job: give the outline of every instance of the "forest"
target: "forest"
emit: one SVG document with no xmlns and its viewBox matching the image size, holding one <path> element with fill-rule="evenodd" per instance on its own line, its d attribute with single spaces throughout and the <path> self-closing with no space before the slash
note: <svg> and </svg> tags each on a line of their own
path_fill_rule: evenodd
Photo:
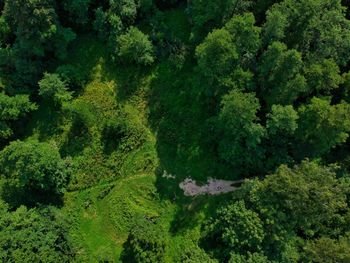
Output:
<svg viewBox="0 0 350 263">
<path fill-rule="evenodd" d="M 350 1 L 343 0 L 0 0 L 0 261 L 6 263 L 97 262 L 172 263 L 350 263 Z M 209 181 L 234 183 L 228 192 L 188 194 L 180 186 L 185 182 L 196 182 L 196 189 L 204 189 Z"/>
</svg>

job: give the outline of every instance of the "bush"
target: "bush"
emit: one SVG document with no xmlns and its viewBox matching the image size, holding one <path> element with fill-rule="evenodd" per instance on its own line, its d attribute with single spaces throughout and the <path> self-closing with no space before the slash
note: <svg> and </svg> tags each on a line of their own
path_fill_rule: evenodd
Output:
<svg viewBox="0 0 350 263">
<path fill-rule="evenodd" d="M 43 203 L 52 202 L 56 202 L 58 197 L 62 195 L 66 187 L 68 179 L 68 170 L 65 162 L 61 157 L 57 148 L 47 143 L 41 143 L 37 141 L 30 141 L 26 142 L 18 141 L 14 141 L 0 153 L 0 170 L 2 186 L 2 195 L 7 202 L 16 207 L 22 204 L 27 205 L 33 205 L 38 202 Z"/>
<path fill-rule="evenodd" d="M 130 122 L 127 118 L 127 116 L 117 116 L 107 121 L 103 131 L 103 138 L 105 149 L 110 152 L 117 149 L 126 152 L 133 150 L 137 148 L 143 144 L 146 140 L 146 132 L 143 126 Z"/>
<path fill-rule="evenodd" d="M 166 241 L 163 233 L 160 227 L 153 224 L 142 218 L 135 226 L 131 231 L 129 235 L 127 243 L 125 244 L 125 248 L 124 252 L 122 256 L 124 262 L 148 263 L 159 262 L 164 262 L 165 251 L 166 247 Z"/>
<path fill-rule="evenodd" d="M 56 104 L 59 105 L 72 99 L 71 93 L 68 90 L 66 82 L 62 80 L 58 74 L 55 74 L 45 73 L 43 78 L 39 82 L 39 95 L 43 97 L 45 99 L 52 101 Z"/>
<path fill-rule="evenodd" d="M 71 262 L 74 258 L 74 253 L 66 236 L 67 228 L 66 222 L 59 220 L 58 211 L 51 207 L 43 209 L 28 209 L 22 206 L 13 212 L 8 211 L 8 209 L 0 200 L 0 227 L 1 231 L 0 236 L 0 261 L 9 263 L 16 262 L 21 262 L 25 263 L 34 262 Z"/>
<path fill-rule="evenodd" d="M 122 59 L 130 63 L 133 63 L 145 65 L 151 65 L 154 61 L 153 52 L 153 48 L 152 44 L 147 35 L 143 33 L 135 27 L 130 27 L 130 29 L 124 34 L 120 36 L 117 40 L 117 47 L 118 45 L 117 55 Z"/>
</svg>

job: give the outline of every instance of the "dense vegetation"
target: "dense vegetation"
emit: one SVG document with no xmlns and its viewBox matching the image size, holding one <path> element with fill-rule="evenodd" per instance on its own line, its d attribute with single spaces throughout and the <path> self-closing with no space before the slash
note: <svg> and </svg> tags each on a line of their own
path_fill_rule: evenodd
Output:
<svg viewBox="0 0 350 263">
<path fill-rule="evenodd" d="M 237 263 L 350 262 L 350 6 L 347 1 L 335 0 L 193 0 L 189 1 L 177 0 L 0 0 L 0 262 L 224 262 Z M 178 183 L 189 177 L 203 183 L 210 177 L 231 180 L 247 179 L 236 191 L 219 195 L 185 196 Z"/>
</svg>

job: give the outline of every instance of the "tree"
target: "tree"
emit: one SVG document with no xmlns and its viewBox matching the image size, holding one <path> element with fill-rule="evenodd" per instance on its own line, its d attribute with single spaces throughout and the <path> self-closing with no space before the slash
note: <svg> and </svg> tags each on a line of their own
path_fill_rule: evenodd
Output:
<svg viewBox="0 0 350 263">
<path fill-rule="evenodd" d="M 272 43 L 269 41 L 282 41 L 287 44 L 288 48 L 295 48 L 310 60 L 334 59 L 338 65 L 344 65 L 348 62 L 350 53 L 350 21 L 345 18 L 345 7 L 343 7 L 340 0 L 325 1 L 323 0 L 304 0 L 298 1 L 290 0 L 286 0 L 272 6 L 268 12 L 267 10 L 265 29 L 265 42 Z"/>
<path fill-rule="evenodd" d="M 116 14 L 112 12 L 106 12 L 100 7 L 96 9 L 95 10 L 95 19 L 93 23 L 93 26 L 94 30 L 98 32 L 98 36 L 103 40 L 107 41 L 107 42 L 111 49 L 116 49 L 116 43 L 118 38 L 121 34 L 124 27 L 121 18 Z"/>
<path fill-rule="evenodd" d="M 297 99 L 299 95 L 307 91 L 306 80 L 302 74 L 303 64 L 301 54 L 295 50 L 288 50 L 285 44 L 278 42 L 273 42 L 268 48 L 262 56 L 260 66 L 260 71 L 259 78 L 261 85 L 261 93 L 268 105 L 278 104 L 285 105 L 292 104 Z"/>
<path fill-rule="evenodd" d="M 2 196 L 7 202 L 16 207 L 22 204 L 28 205 L 32 205 L 38 202 L 44 203 L 49 202 L 55 202 L 65 190 L 68 178 L 68 169 L 64 160 L 62 160 L 57 148 L 47 143 L 41 143 L 37 141 L 29 141 L 25 142 L 19 141 L 14 141 L 0 152 L 0 173 L 3 186 L 1 190 Z"/>
<path fill-rule="evenodd" d="M 327 237 L 322 237 L 313 241 L 306 242 L 305 250 L 306 255 L 304 260 L 317 263 L 345 263 L 350 261 L 350 241 L 349 237 L 341 237 L 337 240 L 332 239 Z"/>
<path fill-rule="evenodd" d="M 196 35 L 197 33 L 201 34 L 197 38 L 203 33 L 203 35 L 210 31 L 214 28 L 218 28 L 222 26 L 226 22 L 234 15 L 240 14 L 248 10 L 252 3 L 252 1 L 248 0 L 224 0 L 214 1 L 192 0 L 190 6 L 190 10 L 193 20 Z"/>
<path fill-rule="evenodd" d="M 237 49 L 233 43 L 232 38 L 230 34 L 227 30 L 223 29 L 219 29 L 212 32 L 208 34 L 204 41 L 196 48 L 196 55 L 198 63 L 199 68 L 201 73 L 202 74 L 210 79 L 218 78 L 227 74 L 233 69 L 237 62 L 238 56 Z"/>
<path fill-rule="evenodd" d="M 245 13 L 241 15 L 234 16 L 226 23 L 224 27 L 231 35 L 232 41 L 235 45 L 237 52 L 239 55 L 241 65 L 247 65 L 251 64 L 251 61 L 255 59 L 256 54 L 261 46 L 261 40 L 260 38 L 261 28 L 254 25 L 256 22 L 253 13 Z"/>
<path fill-rule="evenodd" d="M 214 247 L 214 252 L 223 262 L 230 258 L 230 254 L 246 255 L 250 252 L 257 252 L 261 250 L 261 244 L 264 238 L 265 233 L 264 232 L 263 226 L 258 214 L 253 211 L 246 208 L 244 201 L 238 201 L 218 210 L 214 218 L 206 225 L 205 234 L 207 243 Z"/>
<path fill-rule="evenodd" d="M 212 99 L 216 99 L 227 92 L 232 89 L 238 89 L 244 91 L 251 91 L 255 89 L 253 71 L 255 67 L 255 56 L 261 44 L 260 37 L 260 28 L 255 26 L 255 21 L 254 16 L 250 13 L 246 13 L 242 15 L 238 15 L 229 20 L 223 28 L 215 30 L 208 35 L 196 48 L 196 56 L 198 63 L 198 75 L 199 83 L 206 95 Z"/>
<path fill-rule="evenodd" d="M 65 82 L 61 80 L 60 75 L 56 74 L 45 73 L 43 78 L 39 82 L 39 95 L 43 97 L 43 98 L 54 102 L 54 103 L 59 105 L 72 99 L 71 93 L 68 90 L 67 86 Z"/>
<path fill-rule="evenodd" d="M 212 258 L 202 249 L 193 241 L 186 238 L 184 238 L 182 243 L 180 245 L 181 252 L 181 256 L 178 262 L 185 263 L 195 263 L 199 262 L 204 263 L 218 263 L 218 261 Z"/>
<path fill-rule="evenodd" d="M 341 98 L 345 100 L 345 101 L 349 103 L 350 101 L 350 72 L 347 72 L 342 75 L 342 83 L 341 88 L 342 96 Z"/>
<path fill-rule="evenodd" d="M 349 116 L 350 106 L 345 103 L 334 105 L 330 105 L 330 101 L 325 99 L 313 98 L 310 104 L 304 105 L 298 109 L 299 117 L 298 127 L 296 134 L 297 143 L 295 145 L 295 150 L 299 158 L 310 157 L 317 157 L 327 153 L 334 147 L 345 142 L 347 140 L 350 129 L 350 118 Z"/>
<path fill-rule="evenodd" d="M 267 176 L 262 180 L 256 179 L 245 182 L 240 189 L 236 191 L 229 203 L 218 209 L 216 215 L 206 222 L 203 234 L 203 243 L 209 245 L 208 249 L 212 251 L 221 261 L 240 262 L 309 262 L 323 257 L 326 261 L 314 261 L 318 262 L 334 262 L 326 259 L 346 259 L 348 243 L 348 239 L 341 237 L 348 229 L 349 220 L 348 216 L 350 212 L 347 199 L 350 193 L 349 182 L 337 179 L 335 167 L 328 167 L 306 160 L 290 169 L 287 165 L 281 165 L 274 173 Z M 329 240 L 329 233 L 340 242 Z M 319 239 L 327 239 L 327 242 L 320 242 Z M 320 252 L 329 242 L 329 247 Z"/>
<path fill-rule="evenodd" d="M 162 232 L 160 228 L 144 219 L 138 221 L 129 234 L 128 240 L 125 246 L 124 255 L 122 255 L 125 262 L 134 262 L 138 263 L 153 262 L 165 262 L 164 260 L 166 245 L 166 241 Z"/>
<path fill-rule="evenodd" d="M 143 34 L 140 30 L 135 27 L 130 27 L 128 31 L 117 39 L 117 44 L 118 48 L 117 53 L 118 56 L 126 61 L 131 63 L 135 63 L 143 65 L 151 65 L 154 61 L 153 52 L 153 48 L 152 44 L 147 35 Z"/>
<path fill-rule="evenodd" d="M 71 23 L 79 25 L 85 25 L 88 23 L 89 17 L 89 8 L 91 4 L 91 0 L 65 0 L 63 1 L 63 5 L 64 9 L 70 14 L 69 20 L 70 18 Z"/>
<path fill-rule="evenodd" d="M 59 47 L 65 47 L 75 36 L 71 30 L 61 27 L 61 26 L 58 20 L 53 1 L 49 0 L 34 0 L 30 1 L 22 0 L 16 0 L 12 1 L 6 0 L 3 15 L 5 19 L 8 23 L 12 32 L 16 35 L 16 48 L 23 50 L 34 56 L 42 57 L 45 55 L 45 51 L 51 51 L 56 52 Z M 68 38 L 62 37 L 56 37 L 59 36 L 64 36 L 65 34 L 69 34 Z"/>
<path fill-rule="evenodd" d="M 257 123 L 258 119 L 256 114 L 260 107 L 258 100 L 253 93 L 244 93 L 234 90 L 223 97 L 222 102 L 221 110 L 217 119 L 217 127 L 219 143 L 218 149 L 220 157 L 234 167 L 234 169 L 237 174 L 241 173 L 248 174 L 258 170 L 262 167 L 260 162 L 263 155 L 263 150 L 260 145 L 261 141 L 265 136 L 265 131 L 264 127 Z"/>
<path fill-rule="evenodd" d="M 254 203 L 250 204 L 257 209 L 264 220 L 269 226 L 271 232 L 265 235 L 280 235 L 291 231 L 312 238 L 322 233 L 325 227 L 329 224 L 344 211 L 349 210 L 346 203 L 348 191 L 336 177 L 334 169 L 322 166 L 310 161 L 303 161 L 300 165 L 290 168 L 285 165 L 281 165 L 274 174 L 267 176 L 263 181 L 257 182 L 253 189 L 249 198 Z"/>
<path fill-rule="evenodd" d="M 324 59 L 324 60 L 312 64 L 305 67 L 304 72 L 305 70 L 305 78 L 306 76 L 309 91 L 318 94 L 322 93 L 328 95 L 335 89 L 337 89 L 342 82 L 342 78 L 340 75 L 340 69 L 334 61 L 330 59 Z"/>
<path fill-rule="evenodd" d="M 31 103 L 27 95 L 17 95 L 12 97 L 8 96 L 3 93 L 0 93 L 0 139 L 7 139 L 13 135 L 13 131 L 11 127 L 11 123 L 18 120 L 23 117 L 30 112 L 37 109 L 37 106 L 33 103 Z"/>
<path fill-rule="evenodd" d="M 271 113 L 267 114 L 267 118 L 268 118 L 266 125 L 269 135 L 290 135 L 294 134 L 294 133 L 298 126 L 297 121 L 299 119 L 298 114 L 291 105 L 284 106 L 278 105 L 273 105 L 272 108 Z"/>
<path fill-rule="evenodd" d="M 30 1 L 24 0 L 6 0 L 4 10 L 2 14 L 11 31 L 14 36 L 15 40 L 7 43 L 11 51 L 7 53 L 6 61 L 10 64 L 2 66 L 7 68 L 11 67 L 11 70 L 3 77 L 10 82 L 9 85 L 19 85 L 32 86 L 37 83 L 39 77 L 42 71 L 42 66 L 44 64 L 44 58 L 52 54 L 59 58 L 63 58 L 67 55 L 66 50 L 68 44 L 75 38 L 75 34 L 71 29 L 62 27 L 59 22 L 55 9 L 54 1 L 50 0 L 34 0 Z M 6 76 L 10 73 L 10 76 Z"/>
<path fill-rule="evenodd" d="M 230 257 L 229 263 L 272 263 L 266 256 L 261 253 L 251 253 L 249 251 L 247 256 L 246 256 L 238 254 L 231 254 Z"/>
<path fill-rule="evenodd" d="M 40 209 L 28 209 L 23 206 L 12 212 L 2 203 L 0 203 L 0 260 L 3 262 L 21 262 L 25 263 L 34 262 L 71 262 L 74 258 L 74 252 L 67 237 L 67 226 L 66 222 L 59 220 L 58 211 L 51 207 Z"/>
<path fill-rule="evenodd" d="M 210 97 L 214 97 L 224 93 L 226 89 L 221 86 L 226 86 L 227 78 L 237 65 L 238 59 L 238 54 L 230 33 L 224 29 L 219 29 L 209 33 L 202 43 L 196 47 L 196 56 L 198 63 L 199 76 L 200 80 L 200 85 L 204 88 L 204 92 Z"/>
<path fill-rule="evenodd" d="M 273 171 L 275 168 L 281 164 L 285 164 L 292 163 L 293 159 L 291 155 L 292 143 L 295 132 L 298 127 L 298 121 L 299 117 L 298 114 L 291 105 L 285 106 L 277 105 L 273 105 L 270 113 L 267 114 L 266 129 L 267 129 L 268 139 L 267 139 L 264 147 L 267 151 L 267 160 L 266 165 L 269 171 Z"/>
</svg>

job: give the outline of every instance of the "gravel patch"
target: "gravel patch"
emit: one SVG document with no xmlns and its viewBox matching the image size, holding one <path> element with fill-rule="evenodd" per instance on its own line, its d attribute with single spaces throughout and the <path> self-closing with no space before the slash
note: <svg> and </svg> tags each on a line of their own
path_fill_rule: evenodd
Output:
<svg viewBox="0 0 350 263">
<path fill-rule="evenodd" d="M 188 178 L 179 184 L 179 186 L 184 192 L 184 196 L 191 196 L 204 195 L 206 194 L 211 195 L 215 195 L 232 192 L 239 188 L 238 187 L 234 185 L 244 182 L 244 180 L 230 181 L 210 178 L 207 180 L 207 184 L 203 185 L 198 185 L 195 180 L 191 179 L 192 178 Z"/>
</svg>

